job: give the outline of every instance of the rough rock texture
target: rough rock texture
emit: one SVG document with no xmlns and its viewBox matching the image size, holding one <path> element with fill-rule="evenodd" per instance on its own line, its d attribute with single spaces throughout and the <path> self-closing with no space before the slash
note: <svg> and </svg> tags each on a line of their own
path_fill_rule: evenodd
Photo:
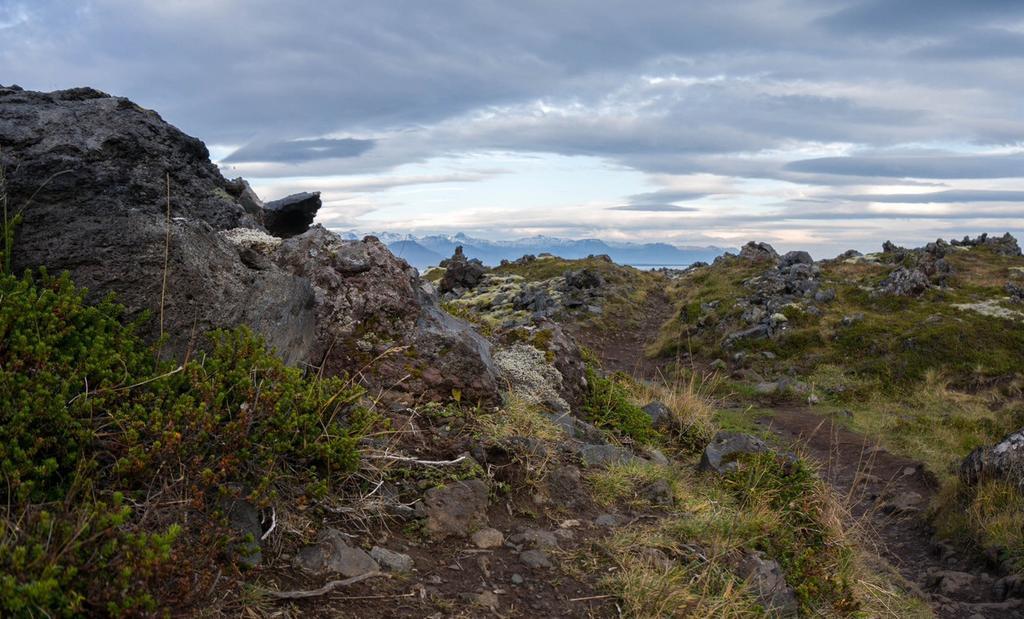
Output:
<svg viewBox="0 0 1024 619">
<path fill-rule="evenodd" d="M 320 192 L 304 192 L 291 195 L 284 198 L 266 203 L 262 208 L 262 221 L 268 232 L 283 239 L 305 232 L 312 225 L 315 215 L 321 206 Z"/>
<path fill-rule="evenodd" d="M 327 529 L 321 533 L 316 544 L 300 549 L 295 557 L 295 562 L 298 567 L 311 573 L 325 575 L 334 573 L 343 575 L 347 578 L 378 571 L 379 567 L 377 563 L 371 556 L 361 549 L 351 546 L 343 533 L 334 529 Z"/>
<path fill-rule="evenodd" d="M 399 572 L 410 572 L 414 567 L 414 561 L 409 555 L 378 546 L 374 546 L 370 551 L 369 556 L 382 566 L 389 570 Z"/>
<path fill-rule="evenodd" d="M 457 246 L 452 257 L 441 262 L 440 266 L 446 269 L 438 287 L 439 292 L 443 293 L 463 291 L 475 288 L 480 282 L 487 270 L 479 259 L 467 259 L 464 254 L 462 246 Z"/>
<path fill-rule="evenodd" d="M 659 401 L 652 401 L 643 407 L 644 412 L 650 417 L 653 426 L 657 428 L 669 423 L 673 416 L 672 411 L 663 403 Z"/>
<path fill-rule="evenodd" d="M 767 609 L 772 617 L 799 617 L 799 605 L 794 591 L 786 584 L 784 572 L 777 561 L 765 558 L 762 553 L 756 552 L 745 556 L 738 568 L 739 573 L 752 584 L 753 590 L 761 604 Z"/>
<path fill-rule="evenodd" d="M 271 265 L 261 270 L 245 265 L 232 243 L 212 232 L 258 225 L 237 198 L 242 186 L 225 180 L 210 160 L 204 144 L 166 123 L 159 116 L 128 101 L 85 88 L 46 93 L 0 89 L 0 156 L 7 173 L 7 190 L 12 207 L 23 210 L 24 220 L 17 230 L 13 259 L 15 270 L 44 267 L 53 272 L 68 270 L 76 283 L 89 289 L 89 301 L 114 291 L 132 319 L 147 309 L 154 317 L 141 326 L 142 335 L 153 338 L 160 332 L 159 315 L 167 229 L 167 174 L 170 180 L 171 217 L 164 330 L 170 339 L 164 354 L 179 356 L 192 345 L 192 334 L 246 322 L 260 333 L 292 363 L 307 357 L 312 341 L 312 291 L 308 283 Z"/>
<path fill-rule="evenodd" d="M 987 447 L 979 447 L 966 457 L 961 465 L 959 473 L 961 479 L 969 485 L 973 485 L 985 479 L 999 478 L 1015 482 L 1024 490 L 1024 427 L 1022 429 L 1008 435 L 995 445 Z"/>
<path fill-rule="evenodd" d="M 760 262 L 778 262 L 779 256 L 772 246 L 766 243 L 750 241 L 740 249 L 740 257 L 750 260 Z"/>
<path fill-rule="evenodd" d="M 916 269 L 909 269 L 905 267 L 898 267 L 887 276 L 879 285 L 877 289 L 877 294 L 897 296 L 918 296 L 930 287 L 929 279 L 923 271 Z"/>
<path fill-rule="evenodd" d="M 737 469 L 736 458 L 741 455 L 759 453 L 771 450 L 762 440 L 750 435 L 723 431 L 716 434 L 710 443 L 704 449 L 698 468 L 703 471 L 712 471 L 721 474 Z"/>
<path fill-rule="evenodd" d="M 789 251 L 781 257 L 779 267 L 786 267 L 798 264 L 813 264 L 813 260 L 809 253 L 805 251 Z"/>
<path fill-rule="evenodd" d="M 487 518 L 488 488 L 480 479 L 454 482 L 443 487 L 430 488 L 424 495 L 421 508 L 425 517 L 425 531 L 434 538 L 441 539 L 451 536 L 468 537 L 474 529 L 486 524 Z"/>
<path fill-rule="evenodd" d="M 561 396 L 570 406 L 574 410 L 578 410 L 586 395 L 588 387 L 586 376 L 586 366 L 580 349 L 573 337 L 564 331 L 559 324 L 546 319 L 536 321 L 535 328 L 546 342 L 545 349 L 553 359 L 552 363 L 562 377 L 560 389 Z"/>
<path fill-rule="evenodd" d="M 367 237 L 361 241 L 345 241 L 320 226 L 314 226 L 309 231 L 284 241 L 271 256 L 276 264 L 311 281 L 315 292 L 316 345 L 311 359 L 314 365 L 322 365 L 328 374 L 358 370 L 370 387 L 436 399 L 447 399 L 458 393 L 463 400 L 492 402 L 497 396 L 496 371 L 492 361 L 489 343 L 466 323 L 451 316 L 439 308 L 437 300 L 412 267 L 396 257 L 376 237 Z"/>
</svg>

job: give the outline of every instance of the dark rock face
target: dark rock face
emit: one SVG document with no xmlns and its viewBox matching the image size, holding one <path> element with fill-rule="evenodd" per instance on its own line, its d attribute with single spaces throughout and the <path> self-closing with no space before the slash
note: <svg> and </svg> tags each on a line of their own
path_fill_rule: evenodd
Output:
<svg viewBox="0 0 1024 619">
<path fill-rule="evenodd" d="M 779 256 L 772 246 L 766 243 L 750 241 L 741 248 L 740 257 L 757 262 L 778 262 Z"/>
<path fill-rule="evenodd" d="M 568 289 L 578 289 L 583 290 L 588 289 L 599 288 L 604 285 L 604 281 L 600 273 L 592 269 L 585 268 L 578 270 L 570 270 L 565 273 L 565 284 Z"/>
<path fill-rule="evenodd" d="M 781 257 L 779 267 L 787 267 L 798 264 L 812 265 L 814 261 L 808 252 L 804 251 L 789 251 Z"/>
<path fill-rule="evenodd" d="M 11 206 L 23 210 L 24 220 L 17 230 L 13 256 L 15 270 L 44 267 L 53 272 L 68 270 L 76 283 L 89 289 L 91 302 L 113 291 L 132 319 L 147 309 L 154 317 L 141 326 L 142 335 L 154 339 L 160 330 L 159 317 L 167 229 L 167 199 L 169 174 L 171 221 L 163 331 L 171 338 L 164 353 L 180 357 L 193 345 L 194 334 L 244 323 L 252 326 L 291 363 L 306 358 L 311 344 L 313 295 L 308 283 L 277 268 L 254 269 L 244 264 L 235 248 L 214 231 L 259 225 L 237 197 L 245 188 L 224 178 L 210 161 L 205 145 L 164 122 L 157 113 L 143 109 L 124 98 L 116 98 L 88 88 L 45 93 L 0 88 L 0 144 Z"/>
<path fill-rule="evenodd" d="M 986 479 L 1004 479 L 1017 484 L 1024 490 L 1024 427 L 1022 429 L 1008 435 L 995 445 L 987 447 L 979 447 L 966 457 L 960 467 L 959 475 L 962 480 L 969 485 L 974 485 Z"/>
<path fill-rule="evenodd" d="M 562 376 L 562 382 L 560 388 L 560 394 L 573 410 L 578 410 L 584 399 L 588 385 L 586 378 L 586 367 L 580 350 L 574 339 L 562 329 L 560 325 L 547 319 L 543 319 L 537 322 L 536 327 L 547 334 L 547 342 L 546 351 L 552 354 L 554 366 Z"/>
<path fill-rule="evenodd" d="M 487 270 L 479 259 L 467 259 L 463 253 L 462 247 L 458 245 L 452 258 L 442 261 L 441 266 L 446 269 L 445 273 L 438 286 L 439 292 L 443 293 L 468 290 L 477 287 Z"/>
<path fill-rule="evenodd" d="M 262 206 L 262 220 L 264 225 L 269 233 L 282 238 L 288 238 L 305 232 L 312 225 L 315 215 L 321 206 L 320 192 L 302 192 L 277 200 L 269 202 Z"/>
<path fill-rule="evenodd" d="M 489 344 L 467 324 L 443 312 L 414 269 L 396 257 L 375 237 L 367 237 L 361 241 L 345 241 L 320 226 L 315 226 L 307 232 L 282 242 L 271 256 L 277 265 L 311 281 L 315 295 L 315 346 L 310 360 L 329 374 L 358 370 L 372 387 L 448 400 L 457 391 L 463 399 L 491 401 L 498 395 L 497 381 Z"/>
</svg>

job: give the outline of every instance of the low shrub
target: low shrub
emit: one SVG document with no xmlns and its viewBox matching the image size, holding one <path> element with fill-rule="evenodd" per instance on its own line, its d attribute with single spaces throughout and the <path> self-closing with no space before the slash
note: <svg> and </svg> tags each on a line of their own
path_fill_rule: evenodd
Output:
<svg viewBox="0 0 1024 619">
<path fill-rule="evenodd" d="M 170 583 L 188 583 L 166 575 L 211 569 L 234 534 L 224 526 L 219 502 L 226 491 L 264 506 L 283 494 L 322 493 L 358 464 L 357 441 L 373 417 L 357 404 L 363 392 L 341 378 L 319 379 L 287 366 L 245 327 L 212 333 L 208 349 L 181 366 L 158 361 L 154 350 L 135 335 L 134 325 L 122 323 L 123 310 L 109 298 L 91 306 L 66 275 L 55 277 L 42 273 L 0 277 L 0 443 L 6 446 L 0 459 L 0 592 L 0 614 L 55 616 L 150 611 L 162 605 L 162 600 L 191 593 L 168 591 Z M 212 536 L 212 543 L 195 545 L 187 560 L 171 560 L 179 541 Z M 176 510 L 156 509 L 149 497 L 164 493 L 177 495 Z"/>
<path fill-rule="evenodd" d="M 650 442 L 655 436 L 650 417 L 637 405 L 631 401 L 629 389 L 621 383 L 629 379 L 623 375 L 604 376 L 590 364 L 586 371 L 588 390 L 583 406 L 583 410 L 588 420 L 601 428 L 607 429 L 642 443 Z"/>
</svg>

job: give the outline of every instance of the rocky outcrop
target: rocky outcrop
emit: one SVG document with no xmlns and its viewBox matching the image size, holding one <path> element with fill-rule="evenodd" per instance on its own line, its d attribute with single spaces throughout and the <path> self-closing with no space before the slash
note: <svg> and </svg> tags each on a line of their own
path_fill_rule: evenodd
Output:
<svg viewBox="0 0 1024 619">
<path fill-rule="evenodd" d="M 142 333 L 154 340 L 162 333 L 169 339 L 162 352 L 180 358 L 210 330 L 245 324 L 257 331 L 290 363 L 312 365 L 329 374 L 354 374 L 371 388 L 430 399 L 467 398 L 475 402 L 495 399 L 497 386 L 489 345 L 467 324 L 440 310 L 436 297 L 411 268 L 375 239 L 344 241 L 321 227 L 308 228 L 320 204 L 319 194 L 306 192 L 264 205 L 243 179 L 226 180 L 210 161 L 206 146 L 129 101 L 84 88 L 45 94 L 0 87 L 0 145 L 11 205 L 25 215 L 14 244 L 14 265 L 17 270 L 45 267 L 52 272 L 68 270 L 76 283 L 89 289 L 92 300 L 114 292 L 132 320 L 148 310 L 153 318 L 141 324 Z"/>
<path fill-rule="evenodd" d="M 287 238 L 305 232 L 313 223 L 316 213 L 321 208 L 320 192 L 304 192 L 291 195 L 284 198 L 266 203 L 261 210 L 263 224 L 269 233 L 282 238 Z"/>
<path fill-rule="evenodd" d="M 973 239 L 967 236 L 960 240 L 952 240 L 950 245 L 962 247 L 986 247 L 998 255 L 1007 256 L 1021 256 L 1022 252 L 1017 240 L 1008 232 L 1000 237 L 990 237 L 986 232 Z"/>
<path fill-rule="evenodd" d="M 76 284 L 88 288 L 90 301 L 114 292 L 132 320 L 147 311 L 154 317 L 141 325 L 141 334 L 154 340 L 162 332 L 169 338 L 163 354 L 182 357 L 203 331 L 245 323 L 260 333 L 290 362 L 304 361 L 312 347 L 313 293 L 309 283 L 270 264 L 258 269 L 244 263 L 233 245 L 214 231 L 258 226 L 256 219 L 242 204 L 243 184 L 225 180 L 210 160 L 205 146 L 134 103 L 87 88 L 42 93 L 0 88 L 0 155 L 6 171 L 9 202 L 25 218 L 16 231 L 12 264 L 16 271 L 45 267 L 52 272 L 69 271 Z M 162 292 L 166 264 L 166 292 Z"/>
<path fill-rule="evenodd" d="M 746 259 L 757 262 L 778 262 L 779 256 L 772 246 L 766 243 L 750 241 L 742 247 L 739 256 Z"/>
<path fill-rule="evenodd" d="M 492 401 L 497 395 L 496 371 L 491 357 L 490 344 L 466 323 L 451 316 L 439 308 L 437 298 L 412 267 L 396 257 L 376 237 L 367 237 L 361 241 L 345 241 L 318 225 L 308 231 L 285 241 L 268 257 L 277 265 L 310 281 L 314 289 L 315 345 L 311 360 L 330 374 L 356 370 L 370 386 L 392 392 L 443 400 L 454 396 L 473 401 Z"/>
<path fill-rule="evenodd" d="M 1022 429 L 1008 435 L 995 445 L 977 448 L 966 457 L 960 466 L 959 475 L 961 480 L 968 485 L 974 485 L 986 479 L 1003 479 L 1018 484 L 1024 491 L 1024 427 Z"/>
</svg>

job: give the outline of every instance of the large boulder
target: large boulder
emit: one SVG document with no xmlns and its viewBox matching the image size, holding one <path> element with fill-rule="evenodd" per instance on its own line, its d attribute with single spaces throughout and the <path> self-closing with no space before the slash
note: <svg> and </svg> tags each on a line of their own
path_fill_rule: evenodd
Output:
<svg viewBox="0 0 1024 619">
<path fill-rule="evenodd" d="M 302 192 L 297 194 L 293 194 L 281 199 L 269 202 L 262 206 L 262 217 L 263 223 L 268 232 L 276 236 L 287 238 L 305 232 L 313 223 L 315 216 L 321 205 L 320 192 Z"/>
<path fill-rule="evenodd" d="M 779 256 L 775 249 L 768 243 L 750 241 L 741 248 L 740 257 L 757 262 L 768 262 L 777 263 L 779 260 Z"/>
<path fill-rule="evenodd" d="M 737 458 L 745 454 L 754 454 L 772 451 L 760 438 L 745 434 L 723 431 L 716 434 L 712 440 L 705 448 L 698 466 L 699 470 L 724 474 L 738 469 Z"/>
<path fill-rule="evenodd" d="M 432 290 L 406 262 L 396 257 L 374 236 L 358 241 L 344 240 L 320 226 L 315 226 L 306 232 L 283 241 L 270 256 L 275 264 L 310 281 L 314 289 L 315 341 L 311 362 L 329 374 L 358 372 L 362 380 L 371 387 L 411 398 L 444 399 L 456 397 L 472 401 L 494 401 L 498 393 L 497 373 L 491 357 L 490 344 L 469 325 L 442 311 Z"/>
<path fill-rule="evenodd" d="M 911 269 L 901 266 L 892 271 L 878 286 L 875 293 L 880 295 L 899 296 L 918 296 L 925 292 L 930 286 L 929 278 L 924 272 L 918 269 Z"/>
<path fill-rule="evenodd" d="M 8 203 L 25 218 L 16 231 L 12 262 L 16 272 L 44 267 L 53 272 L 68 270 L 76 283 L 89 289 L 88 300 L 94 301 L 113 291 L 133 320 L 147 310 L 153 317 L 141 325 L 141 335 L 154 339 L 162 332 L 169 338 L 163 353 L 180 357 L 196 343 L 196 333 L 246 323 L 259 332 L 292 363 L 307 358 L 312 346 L 312 289 L 307 282 L 270 264 L 259 270 L 245 264 L 234 246 L 215 231 L 259 225 L 238 199 L 246 185 L 223 179 L 203 143 L 168 124 L 157 114 L 129 101 L 86 88 L 43 93 L 0 87 L 0 163 L 6 170 Z"/>
<path fill-rule="evenodd" d="M 977 448 L 966 457 L 961 465 L 959 473 L 961 479 L 970 486 L 986 479 L 1004 479 L 1017 484 L 1024 490 L 1024 428 L 1008 435 L 995 445 Z"/>
</svg>

